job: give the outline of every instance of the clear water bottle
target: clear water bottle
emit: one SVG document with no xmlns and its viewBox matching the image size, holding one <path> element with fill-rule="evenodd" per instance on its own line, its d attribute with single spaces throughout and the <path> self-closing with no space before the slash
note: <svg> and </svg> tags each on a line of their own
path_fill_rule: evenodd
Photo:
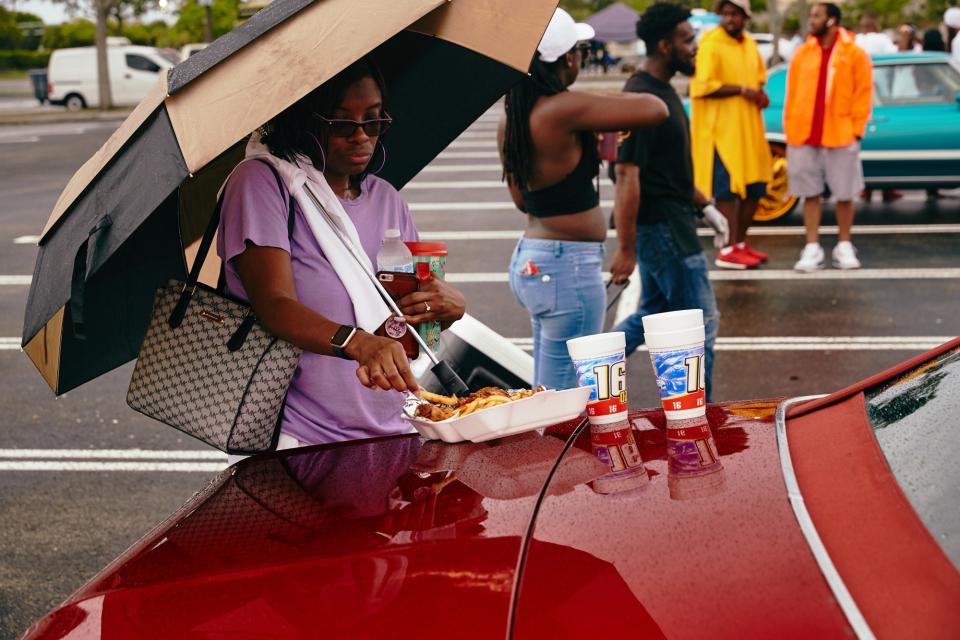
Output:
<svg viewBox="0 0 960 640">
<path fill-rule="evenodd" d="M 413 257 L 411 252 L 401 239 L 401 235 L 399 229 L 386 229 L 383 244 L 377 255 L 377 265 L 378 271 L 401 272 L 414 273 Z"/>
</svg>

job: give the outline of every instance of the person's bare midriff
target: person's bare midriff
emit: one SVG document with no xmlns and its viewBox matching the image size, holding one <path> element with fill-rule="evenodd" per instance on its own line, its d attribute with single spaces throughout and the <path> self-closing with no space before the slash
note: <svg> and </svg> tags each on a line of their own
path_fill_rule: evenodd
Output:
<svg viewBox="0 0 960 640">
<path fill-rule="evenodd" d="M 534 239 L 569 241 L 602 242 L 606 239 L 607 231 L 607 222 L 601 208 L 598 206 L 586 211 L 564 215 L 545 217 L 536 217 L 528 214 L 528 225 L 523 237 Z"/>
</svg>

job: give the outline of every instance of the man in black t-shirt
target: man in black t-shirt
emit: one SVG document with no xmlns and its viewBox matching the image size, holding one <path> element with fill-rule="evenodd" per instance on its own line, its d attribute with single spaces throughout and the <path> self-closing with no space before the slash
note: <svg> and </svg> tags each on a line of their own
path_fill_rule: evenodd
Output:
<svg viewBox="0 0 960 640">
<path fill-rule="evenodd" d="M 708 276 L 708 263 L 697 237 L 696 223 L 699 216 L 717 231 L 717 239 L 726 242 L 727 224 L 721 213 L 694 187 L 688 119 L 679 96 L 669 83 L 676 71 L 692 76 L 696 49 L 694 29 L 688 21 L 689 11 L 673 4 L 656 3 L 643 14 L 637 24 L 637 36 L 645 42 L 648 56 L 643 67 L 626 82 L 625 91 L 652 93 L 663 100 L 669 108 L 669 118 L 659 126 L 634 130 L 624 135 L 616 166 L 616 187 L 614 215 L 619 247 L 610 266 L 614 282 L 623 282 L 638 265 L 641 282 L 641 302 L 638 310 L 613 330 L 625 332 L 627 355 L 644 343 L 642 317 L 650 314 L 696 308 L 703 309 L 706 338 L 705 343 L 706 392 L 709 400 L 712 387 L 713 349 L 719 323 L 716 301 Z"/>
</svg>

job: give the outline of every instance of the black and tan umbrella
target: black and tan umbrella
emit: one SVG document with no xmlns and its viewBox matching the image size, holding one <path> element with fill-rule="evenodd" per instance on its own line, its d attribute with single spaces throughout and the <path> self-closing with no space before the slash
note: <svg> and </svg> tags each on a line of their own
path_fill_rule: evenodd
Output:
<svg viewBox="0 0 960 640">
<path fill-rule="evenodd" d="M 384 142 L 390 159 L 379 175 L 400 189 L 525 74 L 557 0 L 423 0 L 276 0 L 248 21 L 170 71 L 65 187 L 43 231 L 24 320 L 23 348 L 56 394 L 63 393 L 135 357 L 147 328 L 155 290 L 171 278 L 185 279 L 188 261 L 213 209 L 216 190 L 242 155 L 247 135 L 360 57 L 371 52 L 385 74 L 393 126 Z M 204 273 L 217 274 L 216 256 L 209 257 Z"/>
</svg>

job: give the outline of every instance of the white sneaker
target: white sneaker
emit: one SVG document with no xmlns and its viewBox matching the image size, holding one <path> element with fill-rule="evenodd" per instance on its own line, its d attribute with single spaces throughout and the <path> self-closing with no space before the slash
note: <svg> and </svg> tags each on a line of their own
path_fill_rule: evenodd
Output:
<svg viewBox="0 0 960 640">
<path fill-rule="evenodd" d="M 861 267 L 861 264 L 857 257 L 857 251 L 850 241 L 841 241 L 836 245 L 832 251 L 832 263 L 835 268 L 842 269 L 857 269 Z"/>
<path fill-rule="evenodd" d="M 824 268 L 825 252 L 819 243 L 807 243 L 801 253 L 800 258 L 794 265 L 794 270 L 800 272 L 812 272 Z"/>
</svg>

